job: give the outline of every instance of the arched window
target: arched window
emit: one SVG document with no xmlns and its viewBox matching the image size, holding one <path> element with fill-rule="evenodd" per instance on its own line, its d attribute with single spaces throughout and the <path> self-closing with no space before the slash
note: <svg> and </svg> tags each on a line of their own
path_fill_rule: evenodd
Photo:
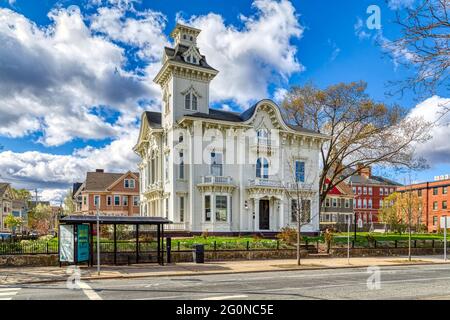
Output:
<svg viewBox="0 0 450 320">
<path fill-rule="evenodd" d="M 257 138 L 258 144 L 265 144 L 263 145 L 269 144 L 269 132 L 267 129 L 263 128 L 259 129 L 258 128 L 257 134 Z"/>
<path fill-rule="evenodd" d="M 192 93 L 191 96 L 192 94 L 192 110 L 197 110 L 197 97 L 196 95 Z"/>
<path fill-rule="evenodd" d="M 269 164 L 267 159 L 265 158 L 258 158 L 256 164 L 256 177 L 259 178 L 268 179 Z"/>
<path fill-rule="evenodd" d="M 178 141 L 180 142 L 178 143 L 182 143 L 184 138 L 182 133 L 181 135 L 180 133 L 179 137 Z"/>
<path fill-rule="evenodd" d="M 189 109 L 188 110 L 190 109 L 191 101 L 190 96 L 192 95 L 189 93 L 188 92 L 185 96 L 185 109 Z"/>
<path fill-rule="evenodd" d="M 198 98 L 194 93 L 190 92 L 187 92 L 185 96 L 185 109 L 190 110 L 195 110 L 195 112 L 198 108 Z"/>
</svg>

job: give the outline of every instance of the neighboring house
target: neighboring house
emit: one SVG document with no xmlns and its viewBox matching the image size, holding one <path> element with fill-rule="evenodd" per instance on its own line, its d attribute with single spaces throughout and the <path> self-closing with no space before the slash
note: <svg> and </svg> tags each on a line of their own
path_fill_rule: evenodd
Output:
<svg viewBox="0 0 450 320">
<path fill-rule="evenodd" d="M 98 169 L 94 172 L 87 172 L 86 179 L 76 192 L 74 198 L 81 197 L 81 207 L 75 212 L 78 214 L 96 214 L 97 207 L 102 215 L 123 215 L 128 216 L 139 215 L 139 173 L 128 172 L 126 173 L 107 173 L 102 169 Z"/>
<path fill-rule="evenodd" d="M 384 198 L 395 192 L 396 190 L 401 184 L 379 176 L 372 175 L 370 167 L 364 168 L 358 166 L 354 175 L 347 179 L 347 183 L 352 189 L 355 198 L 353 208 L 357 220 L 361 218 L 364 224 L 369 224 L 379 222 L 378 216 L 379 210 L 382 206 Z"/>
<path fill-rule="evenodd" d="M 12 208 L 13 208 L 12 204 L 13 200 L 13 193 L 11 187 L 9 183 L 0 183 L 0 203 L 1 207 L 0 222 L 0 232 L 9 232 L 10 230 L 6 227 L 5 220 L 6 216 L 7 216 L 12 213 Z"/>
<path fill-rule="evenodd" d="M 169 228 L 197 233 L 206 231 L 215 233 L 264 232 L 278 232 L 284 226 L 296 226 L 294 213 L 295 202 L 292 190 L 300 190 L 309 219 L 302 227 L 303 233 L 317 233 L 319 229 L 319 147 L 328 136 L 285 123 L 279 108 L 272 100 L 262 100 L 242 113 L 211 109 L 209 103 L 209 84 L 218 72 L 208 64 L 197 48 L 196 41 L 200 30 L 177 24 L 171 35 L 175 42 L 174 48 L 164 48 L 163 67 L 153 81 L 162 87 L 162 112 L 143 112 L 139 137 L 134 150 L 140 156 L 141 216 L 163 216 L 175 222 Z M 296 180 L 299 184 L 299 189 L 295 188 Z"/>
<path fill-rule="evenodd" d="M 77 192 L 80 191 L 83 184 L 84 183 L 79 182 L 75 182 L 77 183 L 73 183 L 72 194 L 72 199 L 74 203 L 75 211 L 75 212 L 79 212 L 81 211 L 82 203 L 82 199 L 81 192 Z"/>
<path fill-rule="evenodd" d="M 420 223 L 426 225 L 428 232 L 435 232 L 444 227 L 440 225 L 440 217 L 445 216 L 450 216 L 450 210 L 449 206 L 450 202 L 449 190 L 450 184 L 450 179 L 448 175 L 443 176 L 437 176 L 434 181 L 420 183 L 402 186 L 398 188 L 398 192 L 413 192 L 417 194 L 422 204 L 422 215 Z"/>
<path fill-rule="evenodd" d="M 16 231 L 16 233 L 20 233 L 28 231 L 28 202 L 24 200 L 13 200 L 12 203 L 12 212 L 13 216 L 21 218 L 23 223 L 21 227 L 19 227 Z"/>
<path fill-rule="evenodd" d="M 322 228 L 330 226 L 337 224 L 343 224 L 348 223 L 348 220 L 353 221 L 353 207 L 354 195 L 351 188 L 344 182 L 340 182 L 340 183 L 329 191 L 322 205 L 320 217 L 320 223 Z M 326 185 L 330 183 L 330 180 L 326 177 L 325 182 Z"/>
</svg>

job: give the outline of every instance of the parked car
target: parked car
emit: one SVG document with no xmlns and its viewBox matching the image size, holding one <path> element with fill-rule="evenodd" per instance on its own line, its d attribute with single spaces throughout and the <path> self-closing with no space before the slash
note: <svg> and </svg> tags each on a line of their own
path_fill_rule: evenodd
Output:
<svg viewBox="0 0 450 320">
<path fill-rule="evenodd" d="M 39 237 L 39 233 L 36 231 L 30 231 L 28 236 L 32 239 L 37 239 Z"/>
</svg>

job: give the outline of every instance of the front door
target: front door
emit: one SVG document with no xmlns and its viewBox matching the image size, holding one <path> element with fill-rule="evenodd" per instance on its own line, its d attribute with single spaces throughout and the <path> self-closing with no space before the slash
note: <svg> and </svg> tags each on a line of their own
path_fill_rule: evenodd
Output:
<svg viewBox="0 0 450 320">
<path fill-rule="evenodd" d="M 268 230 L 270 229 L 269 216 L 269 200 L 260 200 L 259 207 L 259 229 L 262 230 Z"/>
</svg>

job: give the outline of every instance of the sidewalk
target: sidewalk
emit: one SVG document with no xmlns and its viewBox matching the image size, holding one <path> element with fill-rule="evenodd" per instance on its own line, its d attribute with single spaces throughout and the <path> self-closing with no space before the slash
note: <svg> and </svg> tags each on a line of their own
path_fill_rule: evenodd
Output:
<svg viewBox="0 0 450 320">
<path fill-rule="evenodd" d="M 318 257 L 303 259 L 301 267 L 297 266 L 295 259 L 283 260 L 255 260 L 212 262 L 202 264 L 188 263 L 173 264 L 162 266 L 151 264 L 142 264 L 127 266 L 102 266 L 99 277 L 95 267 L 91 268 L 80 266 L 82 280 L 110 279 L 171 276 L 190 276 L 201 275 L 258 272 L 279 271 L 325 269 L 376 266 L 389 266 L 415 264 L 450 264 L 450 261 L 444 262 L 443 257 L 435 255 L 433 256 L 415 256 L 412 261 L 408 262 L 407 257 L 359 257 L 351 258 L 349 265 L 346 258 L 338 258 Z M 0 269 L 0 285 L 52 282 L 67 281 L 66 267 L 9 267 Z"/>
</svg>

